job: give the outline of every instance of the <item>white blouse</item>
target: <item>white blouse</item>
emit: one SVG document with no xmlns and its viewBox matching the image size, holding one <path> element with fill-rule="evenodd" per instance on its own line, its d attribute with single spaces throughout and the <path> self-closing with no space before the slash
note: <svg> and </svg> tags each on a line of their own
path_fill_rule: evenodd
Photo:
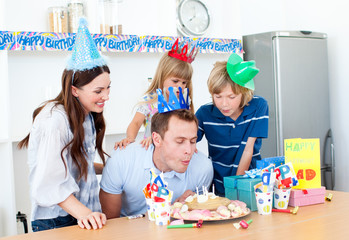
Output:
<svg viewBox="0 0 349 240">
<path fill-rule="evenodd" d="M 72 194 L 81 202 L 93 211 L 101 211 L 98 196 L 99 188 L 93 164 L 95 155 L 95 131 L 92 116 L 87 116 L 83 125 L 85 133 L 84 146 L 86 153 L 87 151 L 89 165 L 87 181 L 83 178 L 78 182 L 78 172 L 76 166 L 72 163 L 72 159 L 70 155 L 70 147 L 64 150 L 63 155 L 67 168 L 67 172 L 61 157 L 61 151 L 73 138 L 68 119 L 65 110 L 61 104 L 54 108 L 54 103 L 48 103 L 36 117 L 30 132 L 28 151 L 29 179 L 32 208 L 31 220 L 55 218 L 59 216 L 65 216 L 68 214 L 56 204 L 62 202 Z"/>
</svg>

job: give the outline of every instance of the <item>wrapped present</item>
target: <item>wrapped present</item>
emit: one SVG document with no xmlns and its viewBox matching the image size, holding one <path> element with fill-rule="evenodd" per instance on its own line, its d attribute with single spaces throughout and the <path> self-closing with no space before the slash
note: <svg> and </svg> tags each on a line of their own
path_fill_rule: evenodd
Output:
<svg viewBox="0 0 349 240">
<path fill-rule="evenodd" d="M 225 197 L 231 200 L 238 200 L 237 182 L 237 180 L 243 178 L 243 176 L 230 176 L 228 177 L 224 177 L 224 183 L 225 193 Z"/>
<path fill-rule="evenodd" d="M 290 194 L 289 205 L 294 207 L 297 206 L 305 206 L 309 205 L 316 204 L 324 203 L 325 199 L 325 194 L 326 190 L 325 186 L 320 188 L 304 189 L 292 189 Z"/>
<path fill-rule="evenodd" d="M 285 163 L 285 157 L 283 156 L 279 156 L 281 157 L 274 157 L 266 158 L 259 160 L 256 161 L 257 170 L 258 169 L 262 169 L 267 167 L 272 164 L 276 166 L 274 167 L 279 167 L 281 165 Z"/>
<path fill-rule="evenodd" d="M 255 185 L 263 180 L 259 177 L 253 178 L 248 178 L 241 176 L 231 176 L 227 177 L 224 177 L 225 197 L 232 200 L 239 200 L 246 203 L 247 207 L 252 211 L 257 211 L 256 201 L 255 196 L 254 189 L 254 185 Z"/>
</svg>

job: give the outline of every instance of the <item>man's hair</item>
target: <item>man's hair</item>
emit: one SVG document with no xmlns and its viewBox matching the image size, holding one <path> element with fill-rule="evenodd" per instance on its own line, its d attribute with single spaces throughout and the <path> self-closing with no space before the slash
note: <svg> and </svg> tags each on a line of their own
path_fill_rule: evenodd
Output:
<svg viewBox="0 0 349 240">
<path fill-rule="evenodd" d="M 184 109 L 178 109 L 180 110 L 176 110 L 164 113 L 158 113 L 154 114 L 151 120 L 151 133 L 155 132 L 159 134 L 163 139 L 165 137 L 164 136 L 169 127 L 168 125 L 171 118 L 172 117 L 176 117 L 181 120 L 183 120 L 189 122 L 195 122 L 197 128 L 198 124 L 198 121 L 194 113 L 193 114 L 190 110 Z"/>
</svg>

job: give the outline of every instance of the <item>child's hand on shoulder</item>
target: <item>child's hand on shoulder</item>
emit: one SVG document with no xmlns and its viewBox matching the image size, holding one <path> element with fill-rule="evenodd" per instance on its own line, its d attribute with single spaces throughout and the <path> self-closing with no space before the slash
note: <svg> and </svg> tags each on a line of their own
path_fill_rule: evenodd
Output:
<svg viewBox="0 0 349 240">
<path fill-rule="evenodd" d="M 151 136 L 149 137 L 148 137 L 142 140 L 140 143 L 142 146 L 143 147 L 145 147 L 146 151 L 150 145 L 151 143 L 152 145 L 152 140 Z"/>
<path fill-rule="evenodd" d="M 134 139 L 126 138 L 120 141 L 115 143 L 114 149 L 116 150 L 118 148 L 122 149 L 124 148 L 131 143 L 132 143 L 136 140 Z"/>
</svg>

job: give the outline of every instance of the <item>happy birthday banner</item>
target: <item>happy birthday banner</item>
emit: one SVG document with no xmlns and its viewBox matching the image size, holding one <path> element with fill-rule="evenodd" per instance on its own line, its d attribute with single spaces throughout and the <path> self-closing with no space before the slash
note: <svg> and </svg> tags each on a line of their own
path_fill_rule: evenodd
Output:
<svg viewBox="0 0 349 240">
<path fill-rule="evenodd" d="M 320 158 L 320 141 L 318 138 L 314 139 L 306 139 L 297 138 L 293 139 L 285 139 L 284 141 L 285 159 L 285 163 L 292 162 L 299 184 L 296 188 L 300 189 L 309 188 L 321 188 L 321 181 Z"/>
<path fill-rule="evenodd" d="M 91 35 L 97 46 L 99 51 L 106 52 L 164 52 L 169 51 L 177 38 L 178 38 L 182 44 L 189 42 L 193 48 L 193 46 L 200 47 L 199 52 L 202 53 L 241 53 L 243 52 L 241 40 L 237 39 L 196 38 L 182 37 L 147 36 L 127 35 L 92 34 Z M 22 32 L 0 31 L 0 50 L 11 50 L 34 51 L 72 51 L 75 41 L 75 33 L 63 33 L 41 32 Z"/>
</svg>

